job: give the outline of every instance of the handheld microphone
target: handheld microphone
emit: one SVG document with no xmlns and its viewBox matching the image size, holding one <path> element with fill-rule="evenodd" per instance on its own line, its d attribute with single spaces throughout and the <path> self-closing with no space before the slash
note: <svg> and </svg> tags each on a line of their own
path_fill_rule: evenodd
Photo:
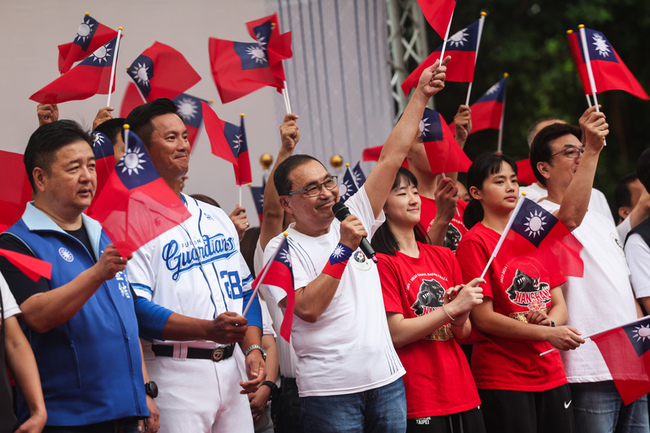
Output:
<svg viewBox="0 0 650 433">
<path fill-rule="evenodd" d="M 334 204 L 332 209 L 335 217 L 341 222 L 349 216 L 351 215 L 347 206 L 344 203 L 338 202 Z M 361 240 L 359 247 L 366 256 L 374 262 L 377 263 L 378 261 L 376 257 L 375 258 L 376 254 L 370 243 L 368 241 L 365 236 Z"/>
</svg>

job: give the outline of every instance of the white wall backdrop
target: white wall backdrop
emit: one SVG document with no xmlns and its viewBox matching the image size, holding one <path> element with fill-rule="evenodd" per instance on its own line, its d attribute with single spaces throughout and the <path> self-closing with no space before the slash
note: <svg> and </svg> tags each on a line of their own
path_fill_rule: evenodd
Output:
<svg viewBox="0 0 650 433">
<path fill-rule="evenodd" d="M 88 12 L 101 23 L 113 28 L 124 27 L 124 35 L 120 48 L 116 88 L 111 100 L 117 116 L 124 91 L 129 80 L 124 68 L 156 40 L 169 45 L 182 52 L 203 79 L 186 92 L 199 97 L 216 100 L 212 107 L 223 120 L 237 122 L 239 113 L 245 113 L 254 184 L 261 184 L 262 169 L 257 160 L 262 153 L 268 152 L 275 156 L 280 144 L 278 128 L 284 114 L 283 98 L 273 89 L 267 88 L 225 105 L 221 104 L 210 71 L 207 44 L 209 36 L 240 41 L 250 41 L 244 22 L 278 11 L 283 32 L 292 30 L 294 58 L 284 62 L 293 110 L 300 114 L 301 140 L 299 151 L 311 154 L 326 162 L 336 152 L 353 165 L 359 159 L 363 148 L 383 143 L 392 127 L 392 108 L 386 47 L 385 2 L 376 0 L 192 0 L 182 2 L 163 0 L 110 0 L 64 0 L 45 2 L 38 0 L 0 0 L 0 32 L 3 42 L 0 46 L 0 123 L 3 133 L 0 149 L 22 153 L 30 135 L 37 126 L 36 103 L 28 99 L 30 95 L 57 77 L 58 44 L 72 41 L 84 13 Z M 200 192 L 215 197 L 228 212 L 238 202 L 238 190 L 230 164 L 211 154 L 207 135 L 202 129 L 192 155 L 186 193 Z M 72 101 L 59 105 L 60 117 L 75 119 L 89 128 L 98 109 L 106 105 L 107 95 L 97 95 L 84 101 Z M 254 206 L 248 187 L 243 188 L 243 201 L 254 225 Z"/>
</svg>

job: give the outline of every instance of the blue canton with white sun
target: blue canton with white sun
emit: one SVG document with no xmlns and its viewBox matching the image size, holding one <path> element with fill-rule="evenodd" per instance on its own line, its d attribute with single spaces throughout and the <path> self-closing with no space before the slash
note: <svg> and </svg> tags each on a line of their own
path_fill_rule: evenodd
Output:
<svg viewBox="0 0 650 433">
<path fill-rule="evenodd" d="M 104 67 L 112 65 L 116 42 L 117 38 L 114 38 L 106 44 L 102 46 L 97 49 L 87 58 L 80 63 L 80 65 L 87 65 L 99 67 Z"/>
<path fill-rule="evenodd" d="M 590 60 L 594 60 L 609 61 L 617 63 L 619 62 L 613 52 L 611 45 L 603 33 L 585 28 L 585 32 Z"/>
<path fill-rule="evenodd" d="M 513 222 L 511 229 L 525 238 L 530 242 L 537 247 L 558 221 L 553 215 L 531 200 L 521 196 L 519 199 L 524 201 Z"/>
<path fill-rule="evenodd" d="M 130 132 L 125 155 L 120 160 L 116 166 L 115 170 L 123 184 L 129 189 L 133 189 L 139 187 L 155 180 L 160 177 L 151 160 L 143 144 L 135 134 Z"/>
<path fill-rule="evenodd" d="M 643 321 L 624 326 L 623 329 L 627 335 L 638 356 L 644 355 L 650 348 L 650 318 L 643 320 Z"/>
<path fill-rule="evenodd" d="M 127 72 L 132 78 L 135 83 L 144 97 L 147 98 L 151 90 L 150 80 L 154 78 L 154 64 L 151 58 L 141 54 L 130 66 Z"/>
<path fill-rule="evenodd" d="M 78 45 L 80 45 L 83 51 L 87 51 L 89 47 L 91 41 L 97 28 L 98 23 L 95 19 L 88 15 L 86 15 L 83 20 L 78 29 L 77 33 L 73 42 Z"/>
</svg>

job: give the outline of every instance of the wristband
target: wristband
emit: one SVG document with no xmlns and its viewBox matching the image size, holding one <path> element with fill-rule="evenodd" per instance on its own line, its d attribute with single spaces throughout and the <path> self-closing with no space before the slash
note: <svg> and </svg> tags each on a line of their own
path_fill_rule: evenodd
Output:
<svg viewBox="0 0 650 433">
<path fill-rule="evenodd" d="M 353 252 L 353 250 L 344 244 L 338 243 L 328 260 L 322 272 L 333 277 L 333 278 L 340 279 L 346 267 L 347 263 Z"/>
<path fill-rule="evenodd" d="M 454 321 L 455 319 L 450 315 L 445 307 L 445 306 L 443 303 L 442 308 L 443 310 L 449 318 L 450 319 L 450 323 Z"/>
</svg>

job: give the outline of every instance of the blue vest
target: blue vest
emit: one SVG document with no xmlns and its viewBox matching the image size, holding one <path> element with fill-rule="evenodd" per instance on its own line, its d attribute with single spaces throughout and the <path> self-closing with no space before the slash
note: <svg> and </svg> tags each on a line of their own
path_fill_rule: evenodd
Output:
<svg viewBox="0 0 650 433">
<path fill-rule="evenodd" d="M 126 277 L 126 272 L 121 272 L 114 279 L 105 282 L 68 322 L 42 334 L 23 326 L 32 347 L 38 365 L 48 416 L 47 424 L 53 426 L 68 426 L 92 424 L 127 417 L 148 417 L 136 316 L 132 297 Z M 13 235 L 22 241 L 38 258 L 52 263 L 51 290 L 64 285 L 95 264 L 93 257 L 81 242 L 61 229 L 46 215 L 30 203 L 21 219 L 2 236 Z M 95 256 L 99 257 L 110 241 L 97 222 L 83 215 L 82 216 Z M 18 396 L 19 418 L 24 421 L 30 413 L 23 398 Z"/>
</svg>

